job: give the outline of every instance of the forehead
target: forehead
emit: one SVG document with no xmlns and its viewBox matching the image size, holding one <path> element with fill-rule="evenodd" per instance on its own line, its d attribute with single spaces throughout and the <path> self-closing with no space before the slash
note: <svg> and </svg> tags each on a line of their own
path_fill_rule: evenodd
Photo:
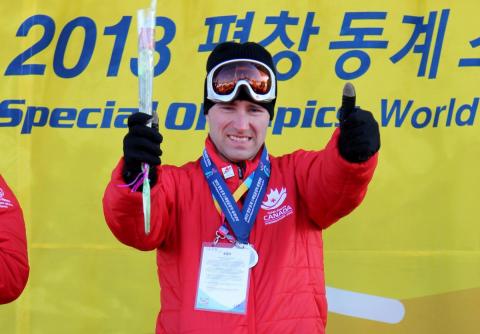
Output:
<svg viewBox="0 0 480 334">
<path fill-rule="evenodd" d="M 258 104 L 248 100 L 232 100 L 234 101 L 226 102 L 218 102 L 214 104 L 214 107 L 231 107 L 240 109 L 245 108 L 252 108 L 259 109 L 263 110 L 268 113 L 268 110 L 264 107 Z"/>
</svg>

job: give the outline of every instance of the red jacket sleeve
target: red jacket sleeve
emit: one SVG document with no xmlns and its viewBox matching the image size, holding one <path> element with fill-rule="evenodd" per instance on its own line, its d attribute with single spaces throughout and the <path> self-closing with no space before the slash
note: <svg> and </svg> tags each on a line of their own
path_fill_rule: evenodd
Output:
<svg viewBox="0 0 480 334">
<path fill-rule="evenodd" d="M 104 194 L 103 201 L 104 216 L 109 227 L 118 240 L 125 244 L 140 250 L 152 250 L 161 247 L 168 233 L 169 225 L 169 212 L 172 207 L 171 202 L 168 195 L 174 190 L 174 185 L 164 167 L 157 168 L 158 178 L 158 182 L 151 190 L 151 232 L 146 236 L 144 229 L 144 220 L 142 198 L 142 192 L 132 192 L 129 187 L 120 187 L 125 183 L 121 175 L 121 171 L 123 166 L 123 160 L 122 158 L 113 172 L 111 180 L 108 185 Z"/>
<path fill-rule="evenodd" d="M 0 304 L 8 303 L 16 299 L 24 289 L 29 275 L 29 268 L 27 252 L 26 235 L 22 210 L 18 202 L 13 193 L 9 188 L 2 177 L 0 175 Z"/>
<path fill-rule="evenodd" d="M 319 152 L 313 152 L 299 151 L 295 157 L 295 172 L 297 183 L 302 199 L 306 205 L 310 217 L 322 228 L 326 228 L 355 209 L 365 197 L 368 185 L 373 176 L 378 160 L 378 153 L 365 162 L 361 163 L 351 163 L 347 161 L 340 155 L 337 147 L 339 134 L 339 129 L 336 129 L 325 149 Z"/>
</svg>

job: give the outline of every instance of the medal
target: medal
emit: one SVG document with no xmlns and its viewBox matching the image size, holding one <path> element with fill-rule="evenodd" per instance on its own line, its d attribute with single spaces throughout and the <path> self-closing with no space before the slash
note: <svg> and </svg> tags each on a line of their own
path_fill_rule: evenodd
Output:
<svg viewBox="0 0 480 334">
<path fill-rule="evenodd" d="M 257 167 L 237 189 L 233 195 L 230 191 L 221 175 L 211 160 L 206 149 L 200 162 L 204 175 L 212 194 L 215 205 L 222 217 L 222 226 L 217 230 L 215 239 L 213 244 L 216 245 L 220 239 L 227 239 L 237 247 L 244 250 L 244 254 L 249 258 L 248 268 L 253 268 L 258 262 L 258 254 L 252 245 L 248 243 L 250 232 L 254 225 L 256 217 L 261 206 L 262 200 L 265 194 L 270 175 L 270 164 L 266 148 L 264 146 L 261 156 L 260 161 Z M 222 168 L 223 177 L 227 178 L 233 173 L 232 165 Z M 247 190 L 248 191 L 241 211 L 237 202 Z M 224 225 L 228 222 L 234 235 L 229 237 L 229 229 Z"/>
<path fill-rule="evenodd" d="M 257 252 L 251 244 L 243 244 L 237 243 L 236 246 L 240 248 L 243 248 L 249 250 L 250 254 L 250 257 L 249 268 L 253 268 L 258 262 L 258 254 Z"/>
<path fill-rule="evenodd" d="M 258 254 L 254 247 L 249 244 L 248 243 L 247 248 L 251 249 L 250 250 L 250 262 L 249 267 L 252 268 L 258 263 Z"/>
</svg>

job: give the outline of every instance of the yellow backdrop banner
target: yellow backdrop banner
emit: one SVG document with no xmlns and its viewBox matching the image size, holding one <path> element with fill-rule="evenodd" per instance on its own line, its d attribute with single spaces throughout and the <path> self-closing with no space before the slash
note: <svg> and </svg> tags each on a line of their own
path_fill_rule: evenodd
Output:
<svg viewBox="0 0 480 334">
<path fill-rule="evenodd" d="M 164 137 L 162 163 L 180 165 L 200 156 L 207 130 L 202 108 L 206 58 L 217 43 L 228 40 L 261 42 L 272 53 L 278 72 L 279 97 L 267 137 L 269 151 L 276 155 L 299 149 L 322 149 L 334 129 L 343 86 L 348 80 L 356 86 L 358 106 L 371 111 L 381 126 L 382 145 L 378 168 L 367 197 L 359 209 L 325 232 L 325 260 L 330 312 L 327 333 L 403 333 L 407 334 L 477 333 L 480 310 L 480 216 L 478 212 L 480 141 L 478 121 L 480 76 L 480 4 L 478 0 L 450 1 L 272 1 L 158 1 L 155 51 L 154 106 L 160 117 L 160 129 Z M 83 333 L 153 333 L 160 304 L 154 252 L 142 253 L 120 244 L 109 231 L 102 215 L 101 198 L 113 167 L 121 156 L 127 116 L 138 110 L 137 49 L 136 10 L 150 6 L 147 0 L 95 1 L 22 0 L 1 2 L 0 51 L 0 142 L 1 148 L 0 171 L 20 199 L 26 220 L 31 273 L 27 288 L 16 302 L 0 307 L 0 333 L 28 334 Z"/>
</svg>

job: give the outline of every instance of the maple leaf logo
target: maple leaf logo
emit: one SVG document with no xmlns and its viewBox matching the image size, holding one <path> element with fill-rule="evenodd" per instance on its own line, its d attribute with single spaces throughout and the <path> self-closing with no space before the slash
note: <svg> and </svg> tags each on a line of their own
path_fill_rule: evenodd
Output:
<svg viewBox="0 0 480 334">
<path fill-rule="evenodd" d="M 271 189 L 269 194 L 267 194 L 267 200 L 263 202 L 262 203 L 261 208 L 265 210 L 272 210 L 277 208 L 283 203 L 286 198 L 287 194 L 286 188 L 282 187 L 280 191 L 276 188 Z"/>
</svg>

